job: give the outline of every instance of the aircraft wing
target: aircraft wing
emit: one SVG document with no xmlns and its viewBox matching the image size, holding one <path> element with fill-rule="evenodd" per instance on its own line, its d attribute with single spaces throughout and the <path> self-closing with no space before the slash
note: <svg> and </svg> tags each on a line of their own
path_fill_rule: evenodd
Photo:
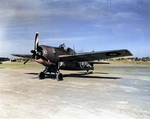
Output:
<svg viewBox="0 0 150 119">
<path fill-rule="evenodd" d="M 60 60 L 63 61 L 91 61 L 95 60 L 106 59 L 118 57 L 131 56 L 133 55 L 127 50 L 125 49 L 123 50 L 114 50 L 110 51 L 98 52 L 94 52 L 84 53 L 72 55 L 59 55 Z"/>
<path fill-rule="evenodd" d="M 11 54 L 11 55 L 19 57 L 27 58 L 31 58 L 32 55 L 26 54 Z"/>
</svg>

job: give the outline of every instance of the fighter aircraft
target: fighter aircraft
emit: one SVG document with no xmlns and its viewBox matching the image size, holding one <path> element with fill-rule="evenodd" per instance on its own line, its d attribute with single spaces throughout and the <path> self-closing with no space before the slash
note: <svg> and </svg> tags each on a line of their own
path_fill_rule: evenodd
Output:
<svg viewBox="0 0 150 119">
<path fill-rule="evenodd" d="M 43 45 L 39 45 L 39 36 L 38 31 L 35 36 L 35 39 L 34 50 L 31 50 L 32 55 L 14 54 L 11 55 L 15 56 L 27 58 L 29 58 L 23 63 L 25 64 L 31 59 L 35 59 L 36 62 L 41 64 L 45 66 L 45 70 L 39 73 L 39 79 L 44 79 L 46 74 L 48 74 L 55 73 L 58 81 L 63 80 L 63 76 L 61 72 L 60 74 L 60 69 L 65 70 L 86 70 L 87 72 L 90 70 L 94 70 L 94 66 L 93 65 L 95 60 L 107 59 L 110 58 L 128 56 L 132 56 L 132 55 L 129 51 L 125 49 L 121 50 L 116 50 L 100 52 L 92 52 L 80 53 L 76 53 L 73 49 L 69 48 L 65 48 L 65 46 L 66 45 L 62 44 L 58 47 L 55 47 Z"/>
</svg>

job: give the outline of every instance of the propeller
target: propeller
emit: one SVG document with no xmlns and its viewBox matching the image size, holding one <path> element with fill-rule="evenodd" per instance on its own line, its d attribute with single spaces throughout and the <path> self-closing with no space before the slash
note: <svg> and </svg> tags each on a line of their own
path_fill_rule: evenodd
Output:
<svg viewBox="0 0 150 119">
<path fill-rule="evenodd" d="M 25 65 L 31 58 L 28 58 L 23 64 Z"/>
<path fill-rule="evenodd" d="M 40 52 L 39 49 L 39 36 L 38 31 L 35 36 L 34 50 L 31 50 L 31 52 L 33 55 L 24 62 L 24 66 L 30 59 L 34 58 L 32 59 L 38 59 L 40 57 L 39 52 Z"/>
<path fill-rule="evenodd" d="M 34 51 L 37 51 L 38 49 L 39 40 L 39 36 L 38 31 L 35 36 L 35 42 L 34 47 Z"/>
</svg>

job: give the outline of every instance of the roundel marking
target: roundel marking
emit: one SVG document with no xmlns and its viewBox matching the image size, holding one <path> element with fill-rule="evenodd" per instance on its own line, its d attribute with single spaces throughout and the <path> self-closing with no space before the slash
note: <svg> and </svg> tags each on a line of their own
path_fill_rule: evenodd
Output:
<svg viewBox="0 0 150 119">
<path fill-rule="evenodd" d="M 118 56 L 122 54 L 115 52 L 110 52 L 105 54 L 107 55 L 105 56 Z"/>
<path fill-rule="evenodd" d="M 48 51 L 44 50 L 44 54 L 47 54 L 47 52 Z"/>
</svg>

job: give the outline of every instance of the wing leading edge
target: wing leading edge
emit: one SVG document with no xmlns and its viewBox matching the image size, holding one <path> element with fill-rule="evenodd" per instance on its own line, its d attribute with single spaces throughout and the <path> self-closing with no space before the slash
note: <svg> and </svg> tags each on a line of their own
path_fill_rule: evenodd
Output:
<svg viewBox="0 0 150 119">
<path fill-rule="evenodd" d="M 106 59 L 118 57 L 131 56 L 133 55 L 128 50 L 124 49 L 125 50 L 116 50 L 108 51 L 100 52 L 96 52 L 84 53 L 73 55 L 59 55 L 60 60 L 63 61 L 74 61 L 72 60 L 81 61 L 91 61 L 95 60 Z"/>
<path fill-rule="evenodd" d="M 11 55 L 24 58 L 31 58 L 32 55 L 26 54 L 11 54 Z"/>
</svg>

